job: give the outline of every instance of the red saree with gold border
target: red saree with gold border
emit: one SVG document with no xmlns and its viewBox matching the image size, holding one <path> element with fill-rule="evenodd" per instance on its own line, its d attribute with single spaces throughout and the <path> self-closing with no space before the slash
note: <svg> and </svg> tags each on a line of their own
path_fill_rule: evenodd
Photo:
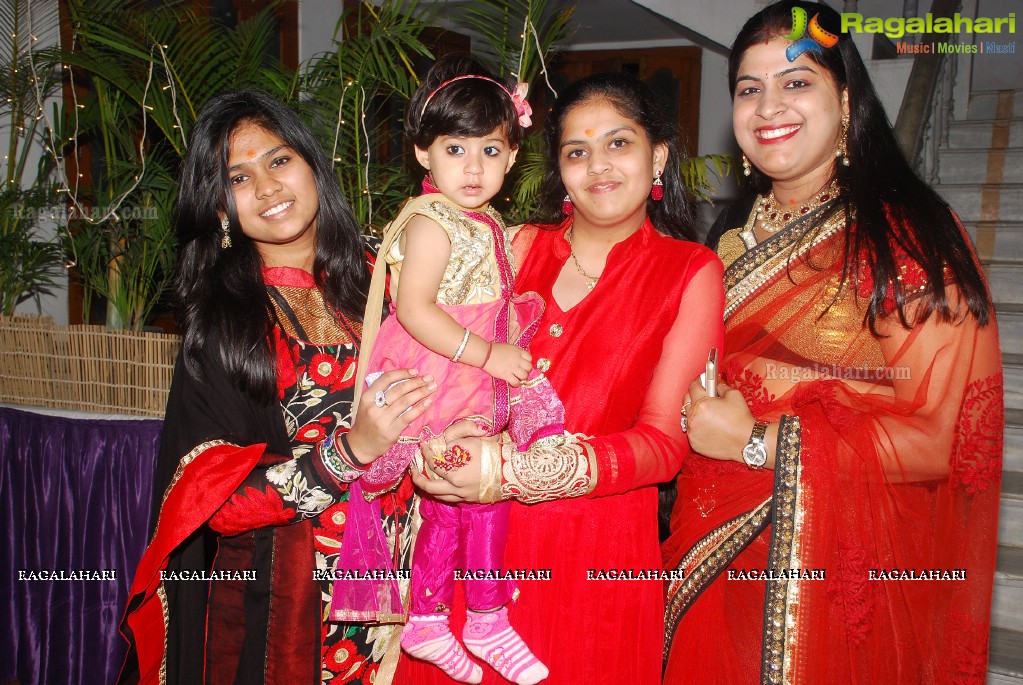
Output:
<svg viewBox="0 0 1023 685">
<path fill-rule="evenodd" d="M 921 269 L 906 256 L 899 262 L 911 328 L 902 327 L 894 314 L 879 321 L 880 335 L 872 335 L 863 319 L 873 285 L 866 261 L 857 286 L 839 286 L 846 231 L 841 212 L 817 226 L 796 224 L 760 243 L 752 241 L 752 214 L 746 225 L 723 234 L 718 250 L 726 266 L 725 351 L 721 366 L 727 384 L 742 391 L 753 414 L 762 421 L 781 421 L 775 470 L 754 471 L 737 462 L 720 462 L 692 454 L 683 464 L 670 536 L 663 548 L 665 565 L 684 571 L 684 578 L 670 582 L 666 610 L 665 682 L 736 683 L 983 683 L 986 677 L 990 603 L 995 560 L 1004 414 L 1000 354 L 994 321 L 981 328 L 962 303 L 954 323 L 914 317 L 925 282 Z M 945 284 L 950 303 L 959 300 L 954 285 Z"/>
</svg>

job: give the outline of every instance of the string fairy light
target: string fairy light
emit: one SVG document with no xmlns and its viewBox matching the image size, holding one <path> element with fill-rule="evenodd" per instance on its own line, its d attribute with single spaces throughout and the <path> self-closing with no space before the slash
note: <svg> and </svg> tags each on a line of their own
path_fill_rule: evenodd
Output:
<svg viewBox="0 0 1023 685">
<path fill-rule="evenodd" d="M 360 86 L 361 97 L 360 100 L 360 112 L 363 123 L 362 127 L 366 145 L 365 162 L 365 193 L 367 197 L 367 223 L 372 227 L 373 205 L 373 198 L 369 190 L 370 161 L 370 142 L 368 129 L 365 124 L 365 120 L 366 116 L 365 112 L 366 92 L 364 87 Z"/>
<path fill-rule="evenodd" d="M 173 127 L 181 132 L 182 140 L 182 147 L 187 150 L 187 140 L 184 132 L 184 128 L 178 114 L 177 103 L 177 90 L 174 82 L 175 77 L 168 60 L 166 53 L 167 45 L 160 44 L 159 47 L 163 67 L 168 80 L 166 85 L 163 86 L 162 90 L 170 90 L 171 104 L 171 109 L 176 123 Z"/>
<path fill-rule="evenodd" d="M 54 174 L 57 184 L 55 192 L 58 197 L 66 193 L 65 203 L 70 206 L 76 218 L 93 225 L 100 224 L 109 220 L 121 220 L 119 212 L 127 198 L 138 189 L 147 171 L 147 161 L 145 149 L 149 122 L 148 112 L 155 109 L 149 103 L 154 84 L 155 68 L 155 51 L 159 49 L 162 66 L 168 82 L 161 90 L 170 90 L 172 114 L 176 123 L 173 128 L 181 131 L 183 147 L 188 145 L 178 110 L 178 102 L 173 72 L 166 54 L 167 46 L 154 42 L 150 49 L 146 79 L 140 100 L 141 130 L 138 139 L 138 174 L 134 175 L 132 184 L 108 204 L 102 213 L 86 209 L 79 198 L 80 184 L 85 175 L 79 171 L 82 167 L 78 142 L 80 127 L 79 110 L 85 109 L 85 105 L 79 102 L 75 79 L 75 70 L 67 64 L 60 65 L 67 74 L 71 96 L 72 132 L 66 142 L 71 144 L 75 174 L 68 173 L 68 160 L 55 137 L 55 128 L 43 105 L 43 100 L 46 80 L 39 76 L 32 51 L 27 51 L 32 75 L 29 81 L 32 85 L 38 112 L 37 121 L 41 119 L 45 122 L 45 137 L 50 143 L 44 149 L 54 162 Z M 77 265 L 80 260 L 75 243 L 71 238 L 68 224 L 58 224 L 57 230 L 69 252 L 64 267 L 69 269 Z M 76 22 L 73 27 L 70 50 L 74 52 L 80 37 L 81 25 Z M 27 14 L 28 30 L 32 30 L 31 3 Z"/>
<path fill-rule="evenodd" d="M 517 78 L 521 78 L 528 39 L 528 34 L 532 35 L 537 51 L 537 56 L 541 65 L 541 72 L 548 88 L 555 97 L 559 96 L 550 81 L 544 53 L 540 44 L 538 33 L 527 11 L 524 21 L 523 32 L 519 35 L 523 42 L 521 47 L 518 65 L 518 72 L 513 75 Z"/>
<path fill-rule="evenodd" d="M 33 91 L 40 116 L 45 122 L 49 146 L 44 149 L 53 160 L 59 187 L 57 193 L 65 192 L 77 216 L 90 224 L 98 224 L 112 219 L 119 219 L 118 211 L 126 199 L 137 189 L 145 175 L 147 167 L 145 151 L 145 142 L 148 129 L 148 112 L 155 109 L 148 103 L 154 75 L 155 51 L 160 49 L 161 61 L 168 80 L 163 90 L 170 89 L 173 115 L 177 123 L 174 128 L 181 130 L 184 141 L 184 134 L 177 108 L 177 95 L 173 80 L 173 72 L 166 57 L 165 46 L 154 41 L 154 45 L 150 48 L 146 81 L 142 93 L 140 111 L 142 115 L 141 135 L 138 140 L 139 171 L 129 188 L 113 199 L 102 214 L 87 211 L 79 199 L 80 181 L 85 175 L 81 173 L 69 174 L 67 170 L 67 160 L 54 136 L 55 127 L 46 112 L 43 102 L 43 86 L 39 77 L 32 52 L 28 50 L 28 58 L 33 77 L 30 82 L 34 84 Z M 74 72 L 68 64 L 62 64 L 63 69 L 67 71 L 72 102 L 73 131 L 67 142 L 72 142 L 74 164 L 76 169 L 81 169 L 80 151 L 77 143 L 80 126 L 78 111 L 86 107 L 78 101 Z M 76 23 L 72 31 L 71 50 L 73 53 L 78 41 L 80 25 Z M 28 30 L 32 31 L 31 3 L 26 14 Z M 68 263 L 77 263 L 78 255 L 73 253 Z M 71 250 L 75 250 L 73 241 L 68 240 Z"/>
<path fill-rule="evenodd" d="M 45 107 L 43 101 L 43 86 L 38 78 L 33 50 L 29 49 L 27 55 L 30 70 L 34 77 L 30 82 L 34 85 L 32 90 L 38 110 L 44 121 L 49 143 L 45 150 L 54 160 L 59 185 L 59 177 L 63 177 L 63 185 L 67 187 L 67 180 L 66 167 L 54 136 L 54 126 L 46 115 Z M 70 268 L 77 264 L 78 258 L 77 252 L 66 225 L 62 227 L 58 221 L 57 226 L 58 237 L 62 230 L 64 234 L 62 242 L 70 247 L 71 253 L 65 263 L 65 268 Z M 33 20 L 31 3 L 26 3 L 26 22 L 29 34 L 35 38 L 32 24 Z M 74 136 L 76 140 L 78 131 L 77 110 L 76 109 Z M 59 195 L 62 188 L 58 187 L 55 192 Z"/>
<path fill-rule="evenodd" d="M 346 123 L 342 115 L 342 110 L 345 96 L 349 88 L 350 84 L 344 86 L 339 99 L 337 117 L 337 122 L 335 126 L 335 131 L 331 157 L 337 162 L 342 161 L 337 155 L 337 150 L 339 142 L 341 126 Z"/>
</svg>

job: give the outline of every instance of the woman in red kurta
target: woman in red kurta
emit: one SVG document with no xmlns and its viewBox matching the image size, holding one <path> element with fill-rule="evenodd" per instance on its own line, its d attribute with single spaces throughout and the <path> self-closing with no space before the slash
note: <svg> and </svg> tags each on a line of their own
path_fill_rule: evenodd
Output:
<svg viewBox="0 0 1023 685">
<path fill-rule="evenodd" d="M 519 288 L 538 292 L 548 305 L 531 350 L 535 366 L 546 374 L 566 406 L 566 435 L 542 441 L 522 454 L 506 443 L 465 443 L 479 457 L 441 481 L 416 480 L 425 492 L 452 501 L 514 499 L 505 570 L 523 575 L 521 600 L 509 610 L 512 620 L 551 673 L 546 683 L 657 683 L 660 679 L 663 596 L 657 534 L 657 483 L 672 479 L 689 447 L 678 423 L 685 378 L 700 371 L 711 347 L 721 345 L 722 265 L 711 252 L 685 239 L 692 224 L 678 169 L 677 134 L 647 86 L 623 73 L 587 77 L 562 93 L 548 119 L 549 196 L 569 214 L 559 226 L 525 226 L 514 236 Z M 410 660 L 400 663 L 395 683 L 445 682 L 436 670 Z M 483 682 L 501 682 L 489 668 Z"/>
</svg>

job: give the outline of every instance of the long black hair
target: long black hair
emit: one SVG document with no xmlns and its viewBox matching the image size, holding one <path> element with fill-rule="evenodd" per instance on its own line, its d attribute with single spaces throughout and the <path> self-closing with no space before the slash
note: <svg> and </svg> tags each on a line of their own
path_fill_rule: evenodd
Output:
<svg viewBox="0 0 1023 685">
<path fill-rule="evenodd" d="M 410 100 L 406 110 L 406 136 L 411 143 L 422 150 L 428 148 L 438 136 L 453 135 L 469 137 L 482 137 L 502 126 L 513 149 L 521 144 L 522 130 L 518 123 L 518 116 L 507 85 L 487 70 L 480 62 L 468 55 L 455 53 L 444 56 L 435 62 Z M 458 77 L 471 75 L 484 78 L 464 78 L 442 85 Z"/>
<path fill-rule="evenodd" d="M 990 304 L 985 284 L 972 251 L 948 204 L 919 177 L 903 154 L 861 58 L 849 35 L 840 33 L 841 16 L 827 5 L 796 0 L 783 0 L 769 6 L 750 18 L 739 32 L 731 48 L 728 65 L 728 86 L 734 99 L 739 68 L 748 48 L 788 34 L 792 28 L 792 8 L 802 8 L 810 18 L 817 14 L 820 26 L 840 37 L 834 47 L 804 53 L 833 76 L 840 91 L 847 89 L 850 112 L 847 143 L 848 167 L 836 163 L 834 174 L 841 189 L 841 202 L 834 205 L 833 211 L 845 210 L 846 227 L 844 264 L 841 279 L 843 287 L 851 277 L 857 284 L 861 276 L 861 255 L 867 255 L 874 280 L 866 317 L 871 331 L 876 333 L 877 320 L 887 315 L 885 303 L 893 294 L 901 325 L 910 327 L 904 310 L 909 297 L 900 279 L 896 253 L 900 248 L 925 271 L 927 282 L 915 320 L 920 323 L 936 312 L 941 321 L 953 321 L 965 314 L 955 302 L 949 302 L 945 292 L 946 270 L 969 310 L 983 326 L 989 321 Z M 753 186 L 758 193 L 769 192 L 772 180 L 754 167 L 752 175 Z"/>
<path fill-rule="evenodd" d="M 652 145 L 666 144 L 668 155 L 661 178 L 663 185 L 663 199 L 659 201 L 647 200 L 647 214 L 659 232 L 679 239 L 696 240 L 693 200 L 683 182 L 680 166 L 682 156 L 677 123 L 670 118 L 650 87 L 636 77 L 623 72 L 597 74 L 578 80 L 560 93 L 552 109 L 546 115 L 544 131 L 545 143 L 546 167 L 537 214 L 533 220 L 538 223 L 557 222 L 564 218 L 561 209 L 566 190 L 560 176 L 559 163 L 560 140 L 566 115 L 574 108 L 592 101 L 606 101 L 622 115 L 640 125 Z"/>
<path fill-rule="evenodd" d="M 173 291 L 180 308 L 184 360 L 191 375 L 202 378 L 199 354 L 205 350 L 219 360 L 231 381 L 255 398 L 269 404 L 276 396 L 276 366 L 267 340 L 276 317 L 261 274 L 262 263 L 256 244 L 242 232 L 228 176 L 230 136 L 239 126 L 252 122 L 281 139 L 306 161 L 312 169 L 319 198 L 313 276 L 328 306 L 338 315 L 361 321 L 366 301 L 370 273 L 359 229 L 325 154 L 311 132 L 291 109 L 267 95 L 239 90 L 213 97 L 202 109 L 193 128 L 180 177 L 180 192 L 175 213 L 175 224 L 182 250 Z M 232 247 L 221 249 L 220 212 L 228 215 Z"/>
</svg>

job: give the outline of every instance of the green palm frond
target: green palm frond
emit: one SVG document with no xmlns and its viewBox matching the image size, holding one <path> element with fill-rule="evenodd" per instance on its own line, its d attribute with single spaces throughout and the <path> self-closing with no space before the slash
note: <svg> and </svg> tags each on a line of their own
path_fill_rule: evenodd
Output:
<svg viewBox="0 0 1023 685">
<path fill-rule="evenodd" d="M 67 0 L 75 32 L 75 45 L 63 53 L 63 60 L 85 76 L 88 91 L 68 123 L 68 139 L 89 144 L 99 167 L 94 167 L 91 187 L 81 189 L 78 198 L 85 207 L 100 209 L 95 214 L 73 220 L 71 244 L 86 293 L 86 308 L 95 296 L 108 301 L 108 324 L 135 328 L 143 326 L 172 279 L 176 254 L 172 221 L 176 192 L 175 173 L 185 152 L 185 142 L 202 106 L 220 90 L 248 87 L 262 90 L 283 98 L 293 93 L 294 75 L 270 55 L 276 5 L 272 5 L 231 30 L 175 4 L 142 12 L 135 0 Z"/>
<path fill-rule="evenodd" d="M 56 286 L 63 254 L 59 244 L 43 235 L 42 226 L 55 220 L 55 191 L 50 168 L 45 157 L 39 164 L 34 177 L 25 178 L 30 161 L 37 150 L 48 145 L 48 132 L 40 105 L 55 93 L 60 84 L 59 62 L 55 49 L 38 47 L 57 42 L 57 4 L 42 5 L 24 0 L 7 0 L 0 4 L 0 130 L 6 143 L 0 173 L 0 314 L 11 315 L 18 304 L 52 291 Z"/>
<path fill-rule="evenodd" d="M 476 55 L 497 73 L 505 77 L 513 76 L 520 81 L 535 84 L 540 76 L 543 65 L 548 63 L 553 51 L 568 38 L 570 31 L 569 25 L 574 6 L 557 10 L 546 0 L 477 0 L 464 8 L 461 17 L 465 24 L 484 38 L 483 44 L 476 50 Z"/>
<path fill-rule="evenodd" d="M 475 44 L 475 54 L 497 74 L 531 84 L 530 91 L 536 93 L 546 79 L 545 70 L 556 50 L 569 36 L 569 23 L 575 6 L 559 9 L 546 0 L 477 0 L 464 8 L 459 18 L 484 39 Z M 497 204 L 512 223 L 527 220 L 535 211 L 545 170 L 542 137 L 537 130 L 524 139 L 515 165 L 506 179 L 505 188 L 510 189 L 499 197 Z"/>
<path fill-rule="evenodd" d="M 52 185 L 44 180 L 27 189 L 9 187 L 0 192 L 0 314 L 10 316 L 18 304 L 28 299 L 50 292 L 56 287 L 63 251 L 56 242 L 44 238 L 40 235 L 39 226 L 54 209 L 54 195 Z"/>
<path fill-rule="evenodd" d="M 541 131 L 534 131 L 525 137 L 520 148 L 513 171 L 516 173 L 510 177 L 510 183 L 506 181 L 506 187 L 511 186 L 511 192 L 500 197 L 505 201 L 502 207 L 509 225 L 521 223 L 529 219 L 535 213 L 545 172 L 544 140 Z"/>
<path fill-rule="evenodd" d="M 418 85 L 414 64 L 418 57 L 431 55 L 420 37 L 431 19 L 430 10 L 421 8 L 417 1 L 403 3 L 397 0 L 386 0 L 378 7 L 364 1 L 351 6 L 337 23 L 334 50 L 317 56 L 305 66 L 300 85 L 303 95 L 296 105 L 333 158 L 342 188 L 361 224 L 369 227 L 392 215 L 411 189 L 411 180 L 396 161 L 375 159 L 377 144 L 386 126 L 396 127 L 399 122 L 387 120 L 397 101 L 407 101 Z"/>
<path fill-rule="evenodd" d="M 709 154 L 685 159 L 681 165 L 681 173 L 685 186 L 699 199 L 705 201 L 711 200 L 715 187 L 711 182 L 709 174 L 713 173 L 720 181 L 737 172 L 737 158 L 730 154 Z"/>
<path fill-rule="evenodd" d="M 219 91 L 231 88 L 255 88 L 283 98 L 289 94 L 292 75 L 279 61 L 266 55 L 273 36 L 276 4 L 269 6 L 233 30 L 226 29 L 207 17 L 199 17 L 174 5 L 141 13 L 129 11 L 127 0 L 103 0 L 98 3 L 70 0 L 71 14 L 78 28 L 76 49 L 65 54 L 66 62 L 104 80 L 129 98 L 141 112 L 143 105 L 153 126 L 182 154 L 190 128 L 203 104 Z"/>
</svg>

